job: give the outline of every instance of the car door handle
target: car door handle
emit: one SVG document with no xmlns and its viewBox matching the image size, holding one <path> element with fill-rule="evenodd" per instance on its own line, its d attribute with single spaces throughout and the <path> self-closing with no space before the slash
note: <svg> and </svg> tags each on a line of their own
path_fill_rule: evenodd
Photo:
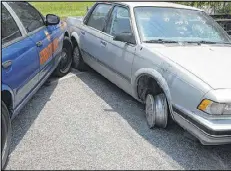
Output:
<svg viewBox="0 0 231 171">
<path fill-rule="evenodd" d="M 7 61 L 6 61 L 2 63 L 2 67 L 5 69 L 9 68 L 12 64 L 12 62 L 13 61 L 9 60 Z"/>
<path fill-rule="evenodd" d="M 80 32 L 82 33 L 80 34 L 85 35 L 85 32 L 83 31 Z"/>
<path fill-rule="evenodd" d="M 105 41 L 101 41 L 101 43 L 105 48 L 107 44 Z"/>
<path fill-rule="evenodd" d="M 39 42 L 36 42 L 37 47 L 39 47 L 43 45 L 42 41 L 37 41 Z"/>
</svg>

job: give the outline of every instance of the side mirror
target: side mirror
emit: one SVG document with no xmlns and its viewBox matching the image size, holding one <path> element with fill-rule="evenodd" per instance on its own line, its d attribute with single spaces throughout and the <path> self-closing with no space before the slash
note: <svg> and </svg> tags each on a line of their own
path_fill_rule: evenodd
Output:
<svg viewBox="0 0 231 171">
<path fill-rule="evenodd" d="M 113 39 L 113 40 L 118 41 L 124 42 L 132 44 L 136 44 L 135 38 L 133 34 L 131 33 L 119 33 L 121 34 L 116 34 Z"/>
<path fill-rule="evenodd" d="M 47 14 L 46 17 L 46 25 L 55 25 L 59 24 L 60 20 L 61 19 L 57 16 L 53 14 Z"/>
</svg>

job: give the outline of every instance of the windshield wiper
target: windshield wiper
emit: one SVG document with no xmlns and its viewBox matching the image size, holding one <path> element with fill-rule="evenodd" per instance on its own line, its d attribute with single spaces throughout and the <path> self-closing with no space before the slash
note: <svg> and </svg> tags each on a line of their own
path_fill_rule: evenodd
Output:
<svg viewBox="0 0 231 171">
<path fill-rule="evenodd" d="M 143 41 L 146 43 L 180 43 L 177 41 L 170 40 L 160 39 L 155 39 L 151 40 Z"/>
<path fill-rule="evenodd" d="M 231 44 L 231 43 L 225 42 L 216 42 L 201 40 L 203 41 L 187 41 L 187 43 L 197 43 L 198 45 L 205 44 Z"/>
<path fill-rule="evenodd" d="M 176 41 L 172 40 L 160 39 L 154 39 L 150 40 L 143 41 L 146 43 L 164 43 L 162 44 L 167 43 L 180 43 L 178 44 L 187 43 L 195 43 L 199 45 L 204 44 L 231 44 L 231 43 L 227 42 L 215 42 L 202 40 L 200 41 Z"/>
</svg>

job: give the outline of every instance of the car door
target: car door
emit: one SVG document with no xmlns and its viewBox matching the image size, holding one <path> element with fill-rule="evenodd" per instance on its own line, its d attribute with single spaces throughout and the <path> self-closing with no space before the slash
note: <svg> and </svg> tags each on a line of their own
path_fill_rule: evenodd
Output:
<svg viewBox="0 0 231 171">
<path fill-rule="evenodd" d="M 64 36 L 64 30 L 66 27 L 66 23 L 63 21 L 58 24 L 54 25 L 50 25 L 46 26 L 48 31 L 49 36 L 50 35 L 52 43 L 52 54 L 54 62 L 54 63 L 53 69 L 58 65 L 61 59 L 62 51 Z"/>
<path fill-rule="evenodd" d="M 26 30 L 28 37 L 36 44 L 40 59 L 40 70 L 39 79 L 40 81 L 47 78 L 47 77 L 50 73 L 52 70 L 54 65 L 53 54 L 53 46 L 52 42 L 53 40 L 51 31 L 45 26 L 44 17 L 33 7 L 28 3 L 26 2 L 9 2 L 8 4 L 14 11 L 20 20 Z"/>
<path fill-rule="evenodd" d="M 100 3 L 96 5 L 88 19 L 80 32 L 80 36 L 81 48 L 82 53 L 85 59 L 91 58 L 92 59 L 101 61 L 101 54 L 100 47 L 104 45 L 102 43 L 100 37 L 102 33 L 102 31 L 106 23 L 106 18 L 112 6 L 111 4 L 101 3 Z"/>
<path fill-rule="evenodd" d="M 113 40 L 113 38 L 116 34 L 125 33 L 132 33 L 132 30 L 130 17 L 129 8 L 125 6 L 118 6 L 116 5 L 113 9 L 109 19 L 106 26 L 105 33 L 101 40 L 101 42 L 105 42 L 106 46 L 101 46 L 101 55 L 103 62 L 107 65 L 122 78 L 130 83 L 131 79 L 131 73 L 134 56 L 136 49 L 136 45 L 118 41 Z"/>
<path fill-rule="evenodd" d="M 26 32 L 19 21 L 17 17 L 10 7 L 4 2 L 1 7 L 2 21 L 1 20 L 2 32 L 2 75 L 2 84 L 4 84 L 11 88 L 14 94 L 14 109 L 22 103 L 23 101 L 37 85 L 39 81 L 39 58 L 36 45 L 30 38 L 26 36 Z"/>
</svg>

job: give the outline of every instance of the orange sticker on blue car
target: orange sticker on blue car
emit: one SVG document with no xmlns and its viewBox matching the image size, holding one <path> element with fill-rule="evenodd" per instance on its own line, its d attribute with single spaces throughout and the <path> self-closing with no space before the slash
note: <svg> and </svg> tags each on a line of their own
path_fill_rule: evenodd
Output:
<svg viewBox="0 0 231 171">
<path fill-rule="evenodd" d="M 45 48 L 40 52 L 40 65 L 44 64 L 52 55 L 54 51 L 55 52 L 57 50 L 58 46 L 58 38 L 57 38 L 52 42 Z"/>
</svg>

